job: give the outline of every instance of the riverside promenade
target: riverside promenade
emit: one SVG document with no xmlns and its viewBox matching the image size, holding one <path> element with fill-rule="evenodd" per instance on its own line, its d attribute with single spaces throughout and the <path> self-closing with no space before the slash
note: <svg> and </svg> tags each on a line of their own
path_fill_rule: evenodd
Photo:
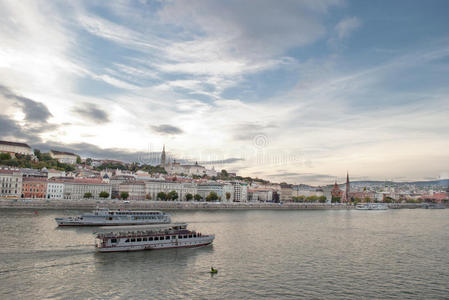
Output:
<svg viewBox="0 0 449 300">
<path fill-rule="evenodd" d="M 356 208 L 352 205 L 348 204 L 312 203 L 295 203 L 291 202 L 285 203 L 269 203 L 249 202 L 245 203 L 241 202 L 230 203 L 214 202 L 194 202 L 166 201 L 135 201 L 105 200 L 57 200 L 35 199 L 20 199 L 16 200 L 0 200 L 0 208 L 29 209 L 36 209 L 77 210 L 82 209 L 91 210 L 100 207 L 106 207 L 112 209 L 172 210 L 219 210 L 223 209 L 232 210 L 244 210 L 251 209 L 270 210 L 274 209 L 289 210 L 347 210 Z M 390 208 L 422 208 L 421 204 L 405 204 L 398 204 L 390 205 Z"/>
</svg>

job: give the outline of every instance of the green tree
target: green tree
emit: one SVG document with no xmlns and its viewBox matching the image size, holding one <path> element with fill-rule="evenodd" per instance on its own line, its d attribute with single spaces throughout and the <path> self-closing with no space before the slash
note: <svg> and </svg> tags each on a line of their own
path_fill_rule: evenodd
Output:
<svg viewBox="0 0 449 300">
<path fill-rule="evenodd" d="M 126 200 L 129 196 L 129 193 L 127 192 L 121 192 L 120 195 L 120 199 Z"/>
<path fill-rule="evenodd" d="M 87 198 L 92 198 L 92 193 L 90 192 L 86 192 L 83 197 L 89 199 Z"/>
<path fill-rule="evenodd" d="M 41 153 L 39 149 L 34 149 L 34 155 L 38 158 L 36 159 L 41 160 Z"/>
<path fill-rule="evenodd" d="M 103 192 L 100 192 L 99 197 L 102 198 L 108 198 L 109 197 L 109 193 L 105 191 L 101 191 Z"/>
<path fill-rule="evenodd" d="M 151 200 L 152 198 L 150 194 L 146 194 L 146 198 L 145 196 L 146 200 Z"/>
<path fill-rule="evenodd" d="M 157 195 L 157 199 L 162 200 L 166 200 L 167 196 L 166 193 L 162 192 L 159 192 Z"/>
<path fill-rule="evenodd" d="M 332 198 L 331 202 L 334 203 L 340 203 L 341 199 L 341 197 L 336 196 L 332 196 Z"/>
<path fill-rule="evenodd" d="M 198 194 L 195 194 L 194 197 L 195 201 L 199 201 L 202 200 L 202 196 Z"/>
<path fill-rule="evenodd" d="M 317 202 L 318 200 L 318 196 L 314 195 L 310 196 L 309 195 L 306 199 L 307 202 Z"/>
<path fill-rule="evenodd" d="M 322 195 L 324 196 L 320 196 L 318 199 L 319 202 L 321 203 L 325 203 L 327 199 L 326 196 Z"/>
<path fill-rule="evenodd" d="M 77 155 L 76 162 L 77 164 L 81 164 L 81 157 Z"/>
<path fill-rule="evenodd" d="M 167 195 L 167 197 L 169 200 L 176 201 L 174 200 L 178 199 L 178 193 L 175 191 L 174 190 L 170 191 Z"/>
<path fill-rule="evenodd" d="M 216 194 L 218 193 L 216 193 L 212 191 L 212 193 L 211 191 L 207 197 L 206 196 L 206 201 L 215 201 L 219 199 L 218 195 Z"/>
<path fill-rule="evenodd" d="M 191 201 L 193 199 L 193 195 L 190 193 L 189 193 L 185 195 L 187 201 Z"/>
<path fill-rule="evenodd" d="M 225 196 L 227 200 L 228 201 L 229 201 L 231 197 L 231 193 L 230 192 L 226 192 Z"/>
<path fill-rule="evenodd" d="M 86 160 L 86 164 L 90 166 L 92 163 L 92 159 L 91 158 L 87 158 Z"/>
<path fill-rule="evenodd" d="M 11 157 L 10 153 L 0 153 L 0 160 L 10 160 L 11 158 Z"/>
<path fill-rule="evenodd" d="M 228 178 L 229 174 L 228 173 L 224 168 L 223 170 L 221 170 L 220 176 L 224 178 Z"/>
</svg>

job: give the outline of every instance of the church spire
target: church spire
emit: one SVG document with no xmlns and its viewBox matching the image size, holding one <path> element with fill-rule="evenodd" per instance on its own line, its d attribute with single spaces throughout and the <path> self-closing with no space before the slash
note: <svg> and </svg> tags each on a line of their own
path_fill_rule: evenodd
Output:
<svg viewBox="0 0 449 300">
<path fill-rule="evenodd" d="M 166 163 L 166 156 L 165 149 L 165 145 L 164 143 L 162 152 L 161 157 L 161 166 L 164 167 L 165 167 Z"/>
</svg>

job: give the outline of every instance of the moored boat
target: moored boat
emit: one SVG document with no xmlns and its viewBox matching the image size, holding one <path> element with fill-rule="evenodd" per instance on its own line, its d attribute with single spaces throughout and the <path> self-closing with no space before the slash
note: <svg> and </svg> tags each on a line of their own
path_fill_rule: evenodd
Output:
<svg viewBox="0 0 449 300">
<path fill-rule="evenodd" d="M 211 244 L 216 236 L 209 234 L 203 234 L 193 231 L 187 229 L 187 224 L 183 223 L 173 223 L 175 224 L 163 225 L 135 226 L 130 227 L 112 228 L 103 229 L 96 233 L 96 240 L 95 247 L 98 252 L 110 252 L 129 251 L 150 250 L 174 248 L 195 247 L 203 246 Z"/>
<path fill-rule="evenodd" d="M 364 203 L 360 204 L 357 204 L 356 207 L 357 210 L 386 210 L 388 209 L 388 205 L 384 203 Z"/>
<path fill-rule="evenodd" d="M 126 210 L 110 210 L 106 208 L 97 209 L 90 213 L 86 213 L 76 217 L 71 217 L 55 218 L 55 220 L 59 226 L 110 226 L 133 225 L 162 224 L 167 224 L 171 222 L 170 216 L 162 211 L 148 211 Z"/>
</svg>

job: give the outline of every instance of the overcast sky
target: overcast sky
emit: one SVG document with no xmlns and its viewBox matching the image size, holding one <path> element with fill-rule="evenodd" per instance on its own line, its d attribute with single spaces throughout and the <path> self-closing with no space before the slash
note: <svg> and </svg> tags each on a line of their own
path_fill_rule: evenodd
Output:
<svg viewBox="0 0 449 300">
<path fill-rule="evenodd" d="M 281 1 L 21 1 L 0 1 L 0 139 L 22 141 L 42 149 L 72 150 L 81 155 L 156 163 L 163 144 L 172 158 L 196 161 L 247 176 L 257 176 L 277 182 L 328 184 L 337 179 L 341 182 L 347 170 L 353 179 L 399 180 L 449 177 L 449 1 L 341 1 L 337 0 Z"/>
</svg>

